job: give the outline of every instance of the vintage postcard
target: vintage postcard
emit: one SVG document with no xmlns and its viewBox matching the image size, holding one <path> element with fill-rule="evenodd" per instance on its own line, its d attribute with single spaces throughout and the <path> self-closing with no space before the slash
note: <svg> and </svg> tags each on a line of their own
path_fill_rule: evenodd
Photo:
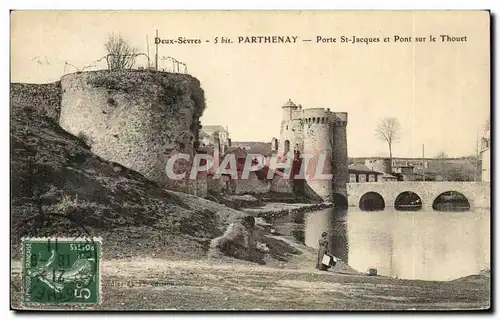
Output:
<svg viewBox="0 0 500 320">
<path fill-rule="evenodd" d="M 11 11 L 10 153 L 11 157 L 11 308 L 15 310 L 283 310 L 489 310 L 491 305 L 490 88 L 490 11 L 25 11 Z"/>
</svg>

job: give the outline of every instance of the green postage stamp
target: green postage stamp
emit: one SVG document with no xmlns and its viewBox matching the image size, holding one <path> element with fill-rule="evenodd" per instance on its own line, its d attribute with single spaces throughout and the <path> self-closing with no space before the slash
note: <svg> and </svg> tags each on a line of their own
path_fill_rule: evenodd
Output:
<svg viewBox="0 0 500 320">
<path fill-rule="evenodd" d="M 23 266 L 23 303 L 28 304 L 100 304 L 100 269 L 101 239 L 92 239 L 92 240 L 80 238 L 75 239 L 65 238 L 24 238 L 22 244 L 23 256 L 22 260 Z"/>
</svg>

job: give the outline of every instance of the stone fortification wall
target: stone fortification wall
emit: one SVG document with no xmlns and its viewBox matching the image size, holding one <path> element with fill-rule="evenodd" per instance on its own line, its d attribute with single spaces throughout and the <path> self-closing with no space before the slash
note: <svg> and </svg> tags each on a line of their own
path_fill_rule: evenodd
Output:
<svg viewBox="0 0 500 320">
<path fill-rule="evenodd" d="M 348 162 L 347 139 L 346 127 L 347 123 L 347 113 L 334 113 L 335 120 L 332 122 L 333 140 L 332 160 L 333 166 L 334 179 L 333 181 L 332 192 L 340 194 L 347 198 L 347 192 L 346 185 L 349 181 Z"/>
<path fill-rule="evenodd" d="M 200 126 L 199 119 L 205 107 L 203 91 L 198 80 L 188 75 L 146 71 L 102 71 L 76 73 L 65 75 L 61 80 L 62 97 L 61 102 L 60 125 L 69 132 L 86 139 L 91 147 L 92 152 L 107 160 L 113 161 L 140 172 L 148 178 L 181 191 L 187 191 L 193 188 L 188 181 L 174 182 L 168 179 L 165 173 L 165 167 L 170 156 L 177 152 L 194 153 L 195 144 Z M 199 186 L 203 190 L 207 187 Z"/>
<path fill-rule="evenodd" d="M 317 179 L 315 176 L 316 166 L 323 166 L 322 174 L 333 174 L 331 163 L 332 159 L 333 141 L 332 121 L 331 113 L 327 109 L 317 109 L 309 109 L 303 110 L 303 123 L 304 127 L 303 132 L 304 136 L 303 153 L 314 155 L 315 159 L 311 161 L 312 165 L 306 177 L 306 182 L 317 195 L 326 200 L 330 198 L 332 194 L 332 180 L 322 179 Z M 325 157 L 322 163 L 318 163 L 319 157 L 322 153 Z"/>
<path fill-rule="evenodd" d="M 47 117 L 56 122 L 59 120 L 61 99 L 61 91 L 60 82 L 54 82 L 56 83 L 40 84 L 10 83 L 10 95 L 11 101 L 10 101 L 12 116 L 15 117 L 18 112 L 29 109 L 40 117 Z"/>
</svg>

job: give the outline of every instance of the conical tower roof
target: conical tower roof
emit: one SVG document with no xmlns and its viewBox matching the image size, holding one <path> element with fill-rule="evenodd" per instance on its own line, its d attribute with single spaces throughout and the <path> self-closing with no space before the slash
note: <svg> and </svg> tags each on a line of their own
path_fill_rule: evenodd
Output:
<svg viewBox="0 0 500 320">
<path fill-rule="evenodd" d="M 297 105 L 293 102 L 292 101 L 290 98 L 283 106 L 283 108 L 289 107 L 293 108 L 297 108 Z"/>
</svg>

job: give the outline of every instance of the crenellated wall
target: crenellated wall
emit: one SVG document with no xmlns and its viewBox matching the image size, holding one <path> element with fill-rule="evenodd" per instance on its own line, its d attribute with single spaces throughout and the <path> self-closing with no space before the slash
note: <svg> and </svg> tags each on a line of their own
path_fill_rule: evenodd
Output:
<svg viewBox="0 0 500 320">
<path fill-rule="evenodd" d="M 302 106 L 297 106 L 290 100 L 282 107 L 283 113 L 283 118 L 281 123 L 280 138 L 278 142 L 278 155 L 284 155 L 288 144 L 290 152 L 298 152 L 302 154 L 316 155 L 316 159 L 311 161 L 309 173 L 307 177 L 306 182 L 310 188 L 308 190 L 313 192 L 318 196 L 326 200 L 331 200 L 336 192 L 347 199 L 346 183 L 349 181 L 348 166 L 347 143 L 346 125 L 347 127 L 347 113 L 343 112 L 333 112 L 329 109 L 317 108 L 302 109 Z M 327 174 L 333 174 L 333 180 L 318 179 L 314 179 L 313 175 L 316 167 L 320 164 L 317 161 L 320 154 L 324 155 L 323 168 L 322 173 Z"/>
<path fill-rule="evenodd" d="M 348 162 L 347 137 L 346 127 L 347 125 L 347 113 L 334 113 L 335 119 L 332 124 L 333 140 L 332 160 L 334 176 L 332 191 L 334 193 L 340 194 L 347 198 L 347 192 L 346 185 L 349 181 Z"/>
<path fill-rule="evenodd" d="M 304 129 L 304 144 L 302 153 L 314 156 L 306 176 L 306 183 L 315 191 L 317 195 L 324 199 L 329 199 L 333 193 L 332 188 L 332 179 L 318 179 L 315 173 L 320 172 L 324 174 L 333 174 L 332 165 L 333 137 L 333 131 L 331 115 L 327 110 L 321 109 L 307 109 L 303 111 L 302 118 Z M 325 158 L 319 158 L 321 154 Z"/>
</svg>

